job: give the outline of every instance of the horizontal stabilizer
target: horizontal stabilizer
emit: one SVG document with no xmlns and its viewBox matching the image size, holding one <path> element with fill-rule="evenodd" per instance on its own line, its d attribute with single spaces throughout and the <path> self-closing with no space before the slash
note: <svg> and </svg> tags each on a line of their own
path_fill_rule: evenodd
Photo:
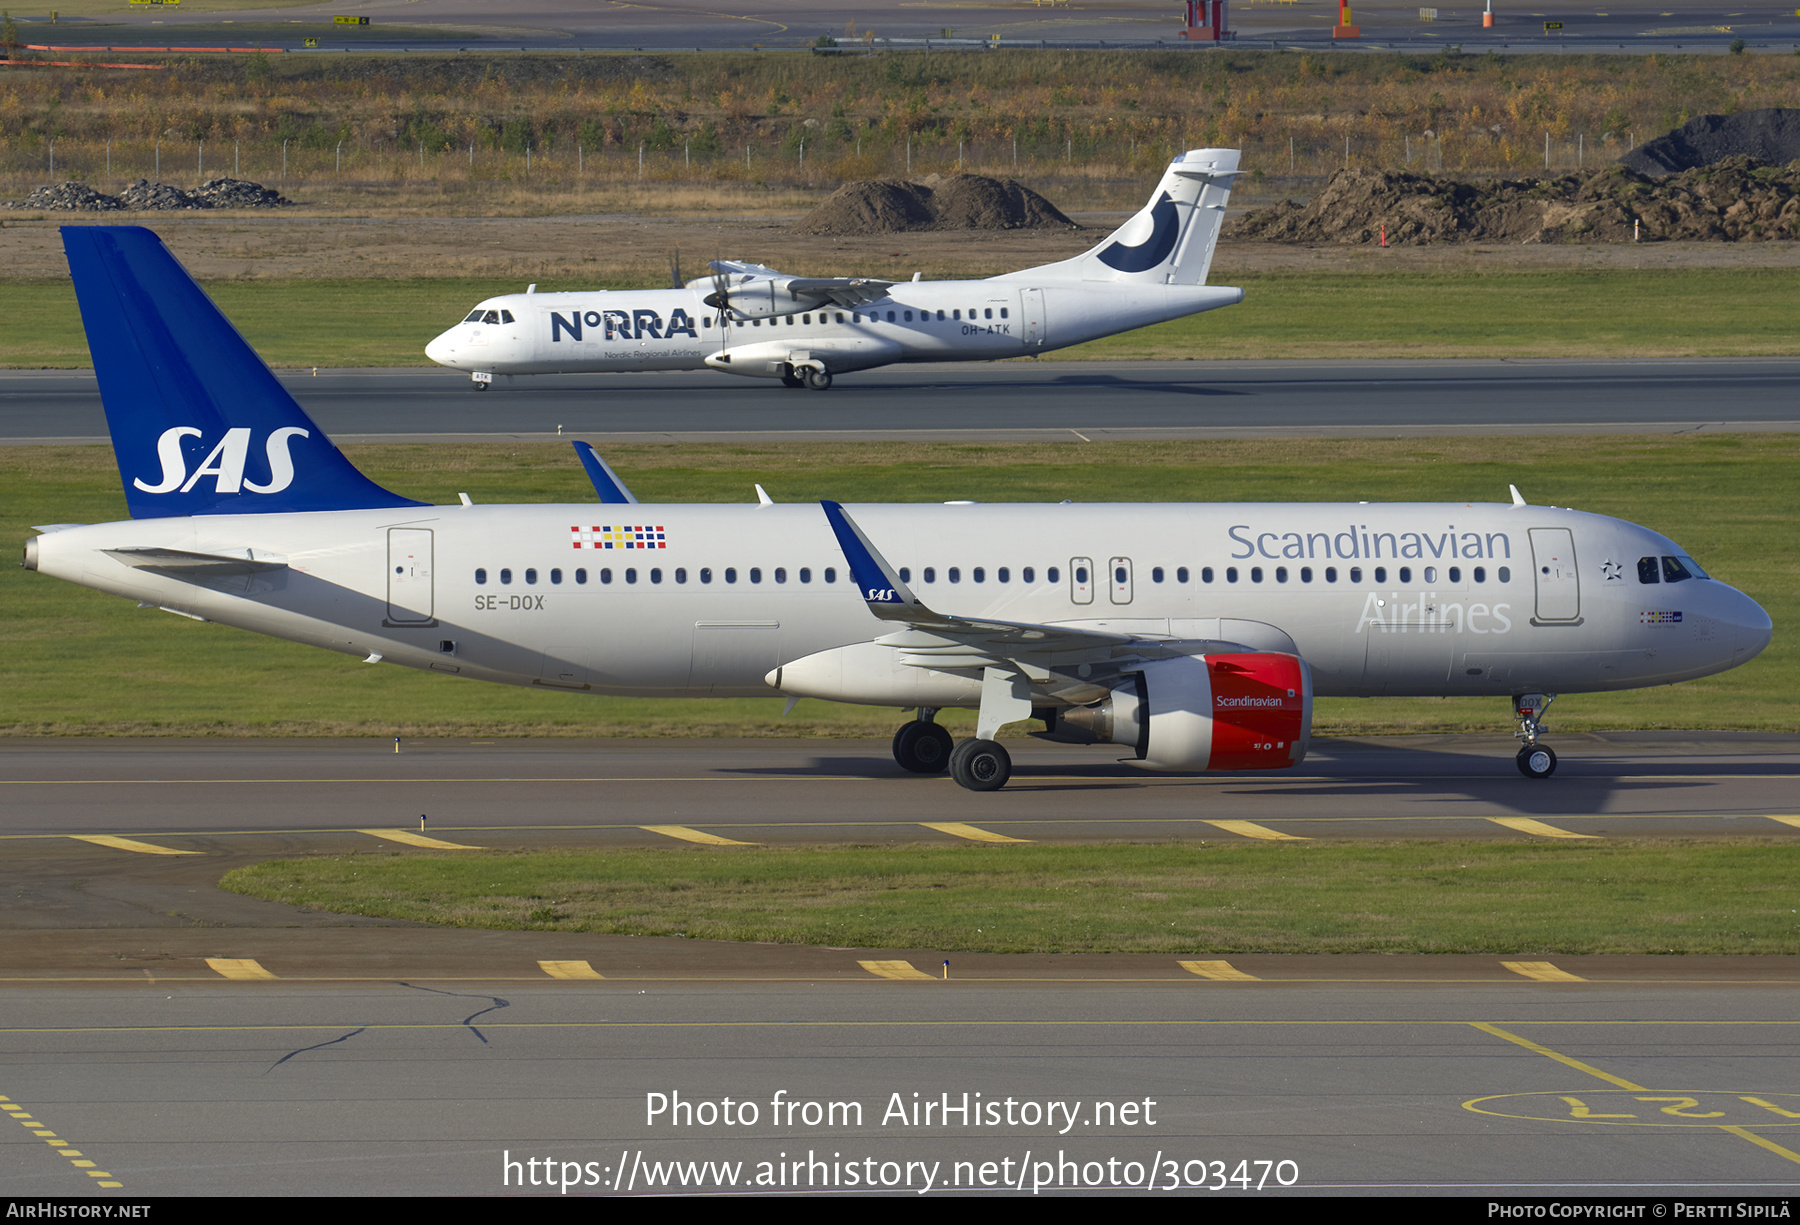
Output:
<svg viewBox="0 0 1800 1225">
<path fill-rule="evenodd" d="M 107 554 L 129 566 L 177 576 L 216 577 L 274 572 L 288 569 L 286 560 L 255 557 L 253 551 L 247 549 L 243 555 L 207 554 L 160 547 L 126 547 L 104 550 Z"/>
</svg>

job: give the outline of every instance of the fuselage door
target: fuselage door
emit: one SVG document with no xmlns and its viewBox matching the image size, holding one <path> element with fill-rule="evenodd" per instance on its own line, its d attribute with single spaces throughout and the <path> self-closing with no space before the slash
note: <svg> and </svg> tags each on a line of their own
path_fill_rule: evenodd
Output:
<svg viewBox="0 0 1800 1225">
<path fill-rule="evenodd" d="M 1109 560 L 1110 595 L 1112 603 L 1122 605 L 1131 603 L 1133 596 L 1133 576 L 1131 559 L 1124 557 L 1114 557 Z"/>
<path fill-rule="evenodd" d="M 433 618 L 433 533 L 430 529 L 390 528 L 388 532 L 388 620 L 395 624 L 429 624 Z"/>
<path fill-rule="evenodd" d="M 1534 619 L 1539 622 L 1573 622 L 1580 618 L 1580 593 L 1572 531 L 1566 528 L 1534 528 L 1529 531 L 1534 565 L 1536 601 Z"/>
<path fill-rule="evenodd" d="M 1091 604 L 1093 600 L 1095 579 L 1092 560 L 1083 556 L 1070 559 L 1069 572 L 1070 591 L 1072 603 L 1083 605 Z"/>
<path fill-rule="evenodd" d="M 1043 347 L 1047 332 L 1043 289 L 1037 288 L 1026 288 L 1021 291 L 1022 338 L 1025 352 L 1035 352 Z"/>
</svg>

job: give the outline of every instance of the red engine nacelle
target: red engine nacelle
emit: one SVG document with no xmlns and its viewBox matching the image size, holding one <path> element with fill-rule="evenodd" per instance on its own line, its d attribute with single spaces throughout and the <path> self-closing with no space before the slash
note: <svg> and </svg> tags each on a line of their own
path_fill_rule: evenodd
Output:
<svg viewBox="0 0 1800 1225">
<path fill-rule="evenodd" d="M 1304 759 L 1310 739 L 1312 692 L 1310 670 L 1300 657 L 1283 653 L 1261 652 L 1210 655 L 1149 662 L 1118 685 L 1099 704 L 1058 712 L 1058 738 L 1077 738 L 1131 745 L 1146 766 L 1171 770 L 1260 770 L 1289 768 Z"/>
</svg>

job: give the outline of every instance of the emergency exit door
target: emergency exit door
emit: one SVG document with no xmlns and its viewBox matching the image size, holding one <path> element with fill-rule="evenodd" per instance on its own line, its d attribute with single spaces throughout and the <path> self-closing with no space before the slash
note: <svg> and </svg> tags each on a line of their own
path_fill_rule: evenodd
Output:
<svg viewBox="0 0 1800 1225">
<path fill-rule="evenodd" d="M 395 625 L 427 625 L 433 623 L 433 533 L 430 529 L 390 528 L 388 534 L 388 623 Z"/>
</svg>

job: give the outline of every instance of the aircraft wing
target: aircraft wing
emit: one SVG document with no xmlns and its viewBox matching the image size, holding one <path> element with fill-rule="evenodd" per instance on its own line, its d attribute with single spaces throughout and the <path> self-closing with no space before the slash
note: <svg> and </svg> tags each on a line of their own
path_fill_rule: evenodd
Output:
<svg viewBox="0 0 1800 1225">
<path fill-rule="evenodd" d="M 728 298 L 759 298 L 764 285 L 775 309 L 784 309 L 782 299 L 785 294 L 786 304 L 803 308 L 811 304 L 830 302 L 842 307 L 853 308 L 884 297 L 895 282 L 868 278 L 808 278 L 791 276 L 765 266 L 737 261 L 712 261 L 710 266 L 718 277 L 723 278 Z M 690 283 L 690 287 L 703 288 L 711 283 L 704 278 Z"/>
<path fill-rule="evenodd" d="M 1132 635 L 1081 627 L 1012 622 L 941 614 L 923 605 L 837 502 L 821 502 L 853 577 L 872 615 L 906 627 L 875 641 L 903 651 L 906 663 L 939 668 L 968 668 L 990 666 L 1001 660 L 1035 664 L 1070 663 L 1082 658 L 1101 660 L 1134 650 L 1143 643 Z"/>
</svg>

